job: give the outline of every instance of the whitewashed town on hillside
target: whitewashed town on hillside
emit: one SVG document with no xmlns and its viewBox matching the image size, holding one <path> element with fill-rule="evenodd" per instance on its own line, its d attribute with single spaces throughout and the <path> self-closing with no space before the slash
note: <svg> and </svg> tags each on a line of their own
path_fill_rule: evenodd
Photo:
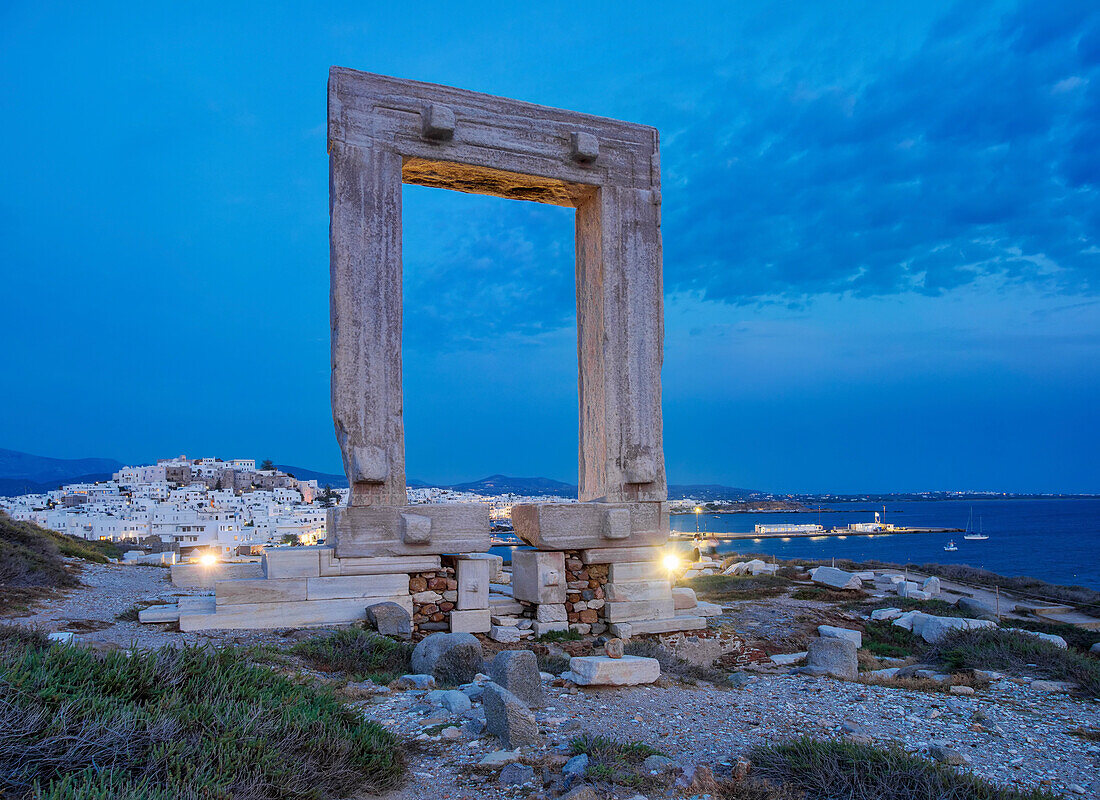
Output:
<svg viewBox="0 0 1100 800">
<path fill-rule="evenodd" d="M 155 465 L 127 466 L 115 473 L 109 481 L 69 484 L 45 493 L 0 498 L 0 507 L 15 519 L 31 521 L 46 528 L 87 539 L 132 543 L 157 552 L 176 552 L 184 559 L 200 554 L 228 558 L 254 554 L 267 545 L 318 544 L 325 541 L 327 508 L 347 503 L 348 489 L 319 486 L 317 480 L 301 480 L 279 469 L 258 467 L 253 459 L 179 458 L 158 460 Z M 567 498 L 508 494 L 487 496 L 435 487 L 408 488 L 409 503 L 481 502 L 489 504 L 491 520 L 507 525 L 513 504 L 531 502 L 569 502 Z"/>
</svg>

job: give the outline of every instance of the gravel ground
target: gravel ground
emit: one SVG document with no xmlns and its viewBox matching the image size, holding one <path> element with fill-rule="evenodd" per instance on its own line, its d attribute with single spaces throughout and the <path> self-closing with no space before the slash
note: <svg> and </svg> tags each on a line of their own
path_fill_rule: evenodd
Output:
<svg viewBox="0 0 1100 800">
<path fill-rule="evenodd" d="M 878 743 L 896 742 L 915 752 L 926 751 L 932 741 L 944 741 L 972 758 L 970 770 L 997 783 L 1022 787 L 1045 785 L 1067 793 L 1073 783 L 1085 788 L 1087 797 L 1100 797 L 1100 745 L 1066 734 L 1072 728 L 1100 723 L 1100 703 L 1040 692 L 1019 681 L 1000 680 L 974 697 L 955 697 L 790 675 L 767 675 L 742 690 L 679 686 L 567 691 L 550 689 L 550 705 L 538 713 L 550 752 L 564 748 L 572 737 L 585 733 L 650 744 L 682 764 L 728 765 L 750 748 L 804 735 L 826 738 L 846 735 L 845 727 Z M 483 756 L 500 748 L 492 737 L 472 738 L 465 736 L 451 743 L 436 735 L 422 740 L 431 745 L 415 759 L 410 784 L 392 798 L 477 798 L 526 796 L 532 786 L 521 791 L 496 785 L 494 776 L 470 776 L 467 771 Z M 439 708 L 426 709 L 418 691 L 385 694 L 364 707 L 364 714 L 413 739 L 426 728 L 457 720 Z M 621 790 L 619 797 L 634 797 L 635 791 Z"/>
<path fill-rule="evenodd" d="M 537 713 L 546 738 L 546 748 L 524 754 L 530 763 L 560 756 L 571 738 L 585 732 L 651 744 L 684 765 L 730 763 L 752 746 L 807 734 L 824 738 L 854 733 L 877 742 L 895 741 L 914 751 L 924 751 L 932 741 L 943 741 L 969 755 L 973 772 L 1002 784 L 1026 787 L 1045 785 L 1066 793 L 1073 784 L 1083 787 L 1088 797 L 1100 797 L 1100 745 L 1067 734 L 1077 727 L 1100 727 L 1100 703 L 1043 692 L 1023 680 L 1003 679 L 972 696 L 951 696 L 778 673 L 763 673 L 744 690 L 670 684 L 641 688 L 590 690 L 549 689 L 549 706 Z M 139 602 L 174 602 L 178 596 L 195 593 L 173 587 L 164 568 L 88 564 L 82 575 L 83 586 L 26 613 L 4 619 L 50 631 L 75 631 L 85 639 L 122 646 L 152 647 L 205 642 L 220 644 L 288 643 L 286 632 L 218 631 L 183 634 L 168 626 L 115 620 L 117 616 Z M 360 703 L 364 715 L 413 740 L 409 784 L 389 797 L 395 800 L 526 797 L 534 787 L 510 788 L 497 784 L 497 772 L 479 774 L 471 768 L 486 754 L 500 749 L 494 738 L 465 733 L 453 742 L 422 731 L 458 719 L 424 703 L 421 691 L 390 691 Z M 801 634 L 806 612 L 830 608 L 827 604 L 778 598 L 736 605 L 715 622 L 756 639 L 787 639 Z M 618 797 L 632 798 L 637 792 L 621 789 Z"/>
</svg>

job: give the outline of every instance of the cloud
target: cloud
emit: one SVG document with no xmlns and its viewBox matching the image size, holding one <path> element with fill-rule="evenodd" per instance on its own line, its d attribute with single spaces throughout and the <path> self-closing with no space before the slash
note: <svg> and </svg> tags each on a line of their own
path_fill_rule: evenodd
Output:
<svg viewBox="0 0 1100 800">
<path fill-rule="evenodd" d="M 871 48 L 855 57 L 840 38 L 804 44 L 780 35 L 785 21 L 773 18 L 771 35 L 753 20 L 754 44 L 723 60 L 691 54 L 639 67 L 639 117 L 656 123 L 662 134 L 665 288 L 724 303 L 779 303 L 797 308 L 821 295 L 871 297 L 913 292 L 933 296 L 989 278 L 1072 295 L 1096 293 L 1100 250 L 1100 6 L 1087 2 L 1028 2 L 999 15 L 989 6 L 963 1 L 933 22 L 911 46 Z M 488 346 L 498 335 L 532 336 L 573 322 L 572 219 L 558 208 L 553 215 L 524 203 L 475 204 L 466 196 L 454 207 L 434 198 L 418 207 L 428 233 L 407 248 L 409 298 L 421 303 L 408 337 L 452 346 Z"/>
<path fill-rule="evenodd" d="M 741 303 L 768 297 L 802 297 L 825 293 L 877 295 L 908 291 L 937 294 L 993 274 L 1010 281 L 1039 282 L 1056 291 L 1091 293 L 1096 287 L 1100 161 L 1100 82 L 1098 73 L 1100 7 L 1087 3 L 1056 4 L 1027 2 L 999 20 L 949 13 L 911 55 L 869 66 L 846 84 L 815 85 L 794 68 L 766 87 L 737 69 L 709 91 L 716 102 L 667 138 L 664 152 L 666 284 L 702 291 L 707 299 Z"/>
</svg>

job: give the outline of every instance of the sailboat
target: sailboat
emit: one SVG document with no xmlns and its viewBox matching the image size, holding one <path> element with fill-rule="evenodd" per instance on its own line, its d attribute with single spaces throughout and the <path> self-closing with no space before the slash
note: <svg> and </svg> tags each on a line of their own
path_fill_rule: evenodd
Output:
<svg viewBox="0 0 1100 800">
<path fill-rule="evenodd" d="M 982 532 L 982 521 L 980 516 L 979 519 L 979 532 L 971 532 L 964 534 L 964 539 L 969 540 L 986 540 L 990 537 Z"/>
<path fill-rule="evenodd" d="M 957 551 L 958 549 L 954 541 L 955 540 L 950 540 L 944 548 L 945 551 L 951 551 L 949 552 Z"/>
</svg>

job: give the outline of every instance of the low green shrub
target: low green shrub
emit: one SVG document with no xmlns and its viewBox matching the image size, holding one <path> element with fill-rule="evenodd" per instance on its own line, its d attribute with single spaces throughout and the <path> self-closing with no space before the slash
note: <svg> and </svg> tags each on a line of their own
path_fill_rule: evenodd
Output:
<svg viewBox="0 0 1100 800">
<path fill-rule="evenodd" d="M 594 781 L 638 788 L 654 785 L 657 783 L 642 766 L 646 758 L 652 755 L 663 755 L 659 750 L 640 742 L 623 743 L 606 737 L 586 735 L 570 740 L 570 752 L 573 756 L 584 754 L 589 757 L 586 773 L 587 778 Z"/>
<path fill-rule="evenodd" d="M 757 747 L 749 753 L 753 778 L 797 792 L 804 792 L 807 798 L 829 798 L 833 800 L 911 800 L 931 798 L 938 800 L 1055 800 L 1056 795 L 1043 791 L 1029 791 L 997 786 L 977 777 L 911 754 L 896 745 L 882 747 L 843 741 L 818 741 L 806 737 L 771 746 Z M 718 795 L 726 800 L 740 797 L 731 791 L 737 784 L 728 784 L 729 792 Z"/>
<path fill-rule="evenodd" d="M 864 626 L 862 644 L 863 649 L 878 657 L 886 657 L 903 658 L 918 654 L 925 649 L 925 644 L 921 639 L 902 627 L 894 625 L 889 621 L 867 621 Z"/>
<path fill-rule="evenodd" d="M 343 672 L 360 680 L 369 679 L 383 685 L 410 671 L 413 646 L 358 627 L 353 626 L 295 643 L 290 652 L 302 658 L 314 668 L 328 672 Z"/>
<path fill-rule="evenodd" d="M 236 800 L 312 800 L 345 796 L 352 792 L 377 792 L 396 786 L 403 772 L 403 754 L 396 736 L 347 709 L 328 688 L 303 685 L 247 661 L 238 650 L 188 646 L 148 652 L 100 652 L 78 647 L 52 645 L 40 634 L 8 625 L 0 628 L 0 787 L 0 797 L 69 800 L 79 798 L 209 800 L 232 797 Z"/>
<path fill-rule="evenodd" d="M 744 576 L 726 575 L 704 575 L 678 581 L 676 586 L 692 588 L 700 599 L 711 601 L 750 599 L 779 595 L 785 593 L 790 586 L 790 580 L 774 575 Z"/>
<path fill-rule="evenodd" d="M 583 637 L 579 632 L 571 629 L 563 630 L 550 631 L 540 636 L 538 641 L 548 643 L 552 642 L 571 641 L 580 641 Z"/>
<path fill-rule="evenodd" d="M 929 650 L 925 657 L 929 662 L 941 664 L 952 670 L 967 669 L 993 670 L 1011 674 L 1036 675 L 1075 683 L 1083 694 L 1092 697 L 1100 697 L 1100 661 L 1072 650 L 1062 649 L 1053 644 L 1032 636 L 996 629 L 983 628 L 966 631 L 958 631 L 946 637 Z"/>
</svg>

